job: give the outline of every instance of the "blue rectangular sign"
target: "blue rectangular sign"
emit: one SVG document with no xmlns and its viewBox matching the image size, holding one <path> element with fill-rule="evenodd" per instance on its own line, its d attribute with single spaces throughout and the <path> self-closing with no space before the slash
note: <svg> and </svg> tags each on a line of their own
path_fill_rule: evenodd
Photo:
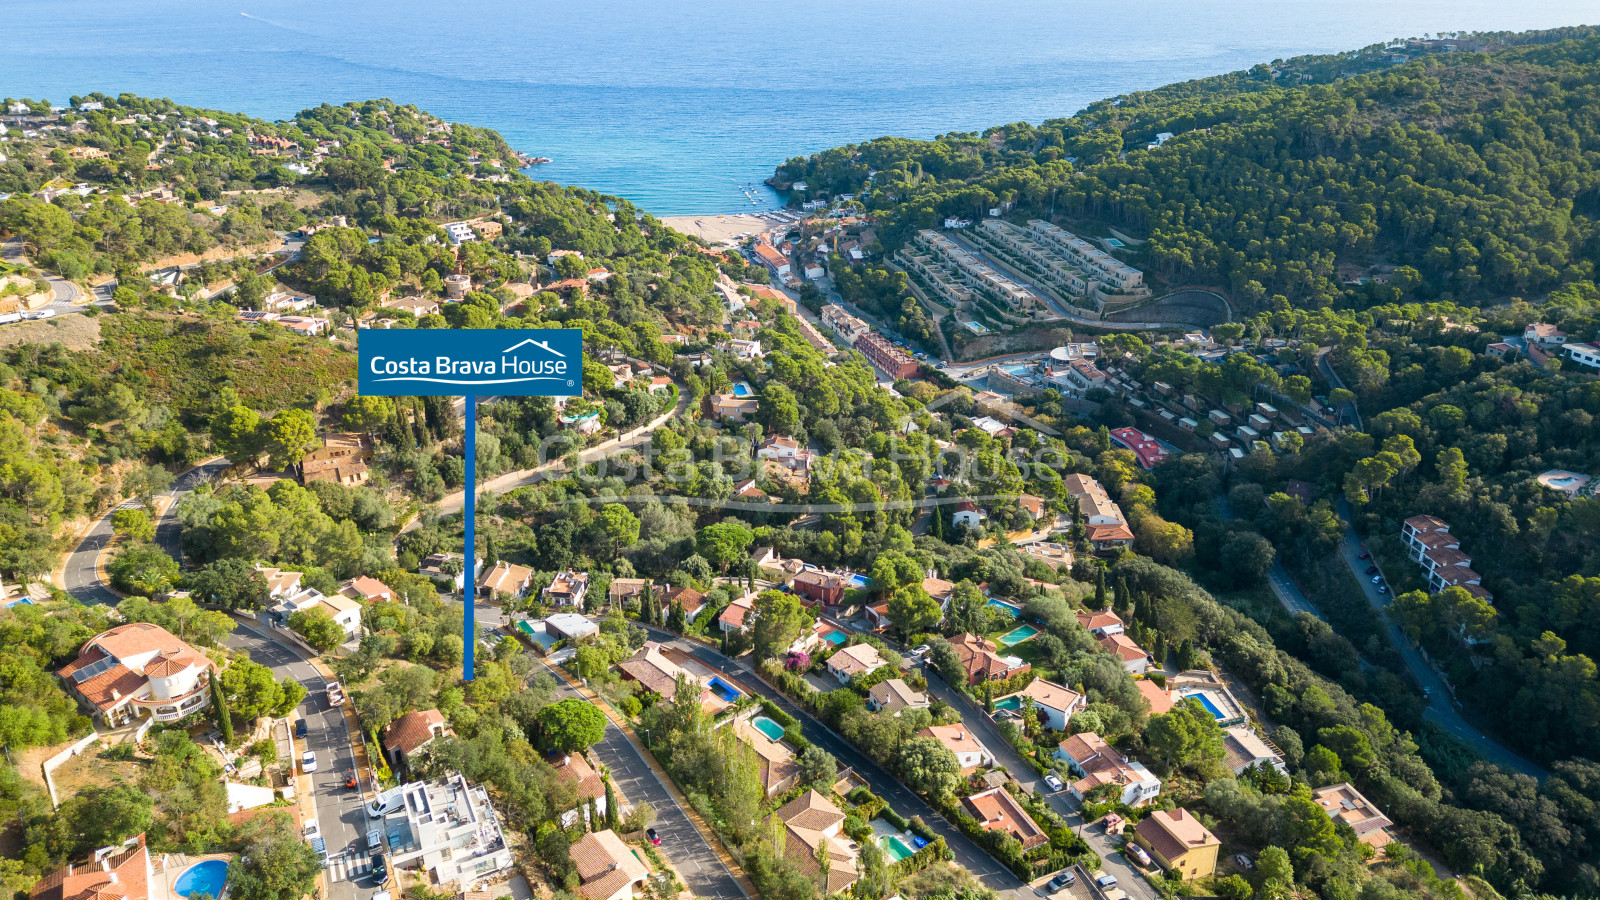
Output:
<svg viewBox="0 0 1600 900">
<path fill-rule="evenodd" d="M 367 396 L 570 396 L 582 393 L 582 329 L 417 329 L 413 330 L 365 329 L 358 332 L 359 394 Z"/>
</svg>

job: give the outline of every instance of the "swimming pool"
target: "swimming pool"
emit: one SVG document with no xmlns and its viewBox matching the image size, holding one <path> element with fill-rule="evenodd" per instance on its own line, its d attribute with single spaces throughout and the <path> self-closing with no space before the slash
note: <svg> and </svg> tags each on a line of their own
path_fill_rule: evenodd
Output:
<svg viewBox="0 0 1600 900">
<path fill-rule="evenodd" d="M 880 836 L 880 845 L 889 857 L 891 862 L 898 862 L 914 855 L 916 851 L 909 846 L 899 837 L 895 835 Z"/>
<path fill-rule="evenodd" d="M 1000 710 L 1015 711 L 1020 709 L 1023 704 L 1023 699 L 1019 696 L 1008 696 L 994 701 L 994 706 L 997 711 Z"/>
<path fill-rule="evenodd" d="M 1001 636 L 997 641 L 1007 647 L 1011 647 L 1031 639 L 1039 633 L 1038 629 L 1031 625 L 1024 624 Z"/>
<path fill-rule="evenodd" d="M 847 580 L 853 589 L 867 589 L 871 584 L 871 579 L 863 575 L 852 573 Z"/>
<path fill-rule="evenodd" d="M 229 865 L 225 860 L 215 859 L 200 862 L 191 866 L 179 875 L 173 886 L 174 893 L 186 898 L 203 894 L 213 898 L 220 898 L 225 887 Z"/>
<path fill-rule="evenodd" d="M 1225 720 L 1227 717 L 1208 695 L 1202 692 L 1196 692 L 1185 695 L 1185 699 L 1192 698 L 1198 700 L 1205 709 L 1209 712 L 1219 721 Z"/>
<path fill-rule="evenodd" d="M 782 741 L 786 730 L 776 721 L 764 716 L 759 716 L 751 719 L 751 725 L 765 736 L 774 741 Z"/>
<path fill-rule="evenodd" d="M 1013 616 L 1020 615 L 1021 607 L 995 599 L 991 599 L 987 602 L 987 606 L 1003 610 Z"/>
<path fill-rule="evenodd" d="M 726 702 L 735 702 L 741 694 L 741 692 L 718 677 L 712 677 L 708 683 L 708 687 L 717 697 Z"/>
<path fill-rule="evenodd" d="M 753 390 L 749 384 L 744 382 L 740 382 L 733 385 L 732 389 L 733 393 L 736 397 L 747 397 L 753 395 Z"/>
<path fill-rule="evenodd" d="M 829 632 L 823 636 L 823 640 L 840 647 L 848 641 L 848 635 L 836 629 Z"/>
</svg>

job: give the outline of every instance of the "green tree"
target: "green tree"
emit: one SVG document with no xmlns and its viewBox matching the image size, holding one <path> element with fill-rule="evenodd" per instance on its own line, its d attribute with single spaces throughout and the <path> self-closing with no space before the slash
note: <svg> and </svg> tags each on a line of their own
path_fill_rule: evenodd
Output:
<svg viewBox="0 0 1600 900">
<path fill-rule="evenodd" d="M 774 590 L 764 590 L 755 598 L 752 611 L 755 617 L 753 632 L 754 649 L 758 660 L 772 658 L 782 654 L 811 623 L 811 616 L 795 595 Z"/>
<path fill-rule="evenodd" d="M 720 571 L 725 573 L 732 565 L 745 557 L 755 534 L 748 528 L 736 522 L 723 522 L 704 527 L 697 533 L 696 542 L 697 552 Z"/>
<path fill-rule="evenodd" d="M 155 527 L 148 515 L 143 509 L 130 508 L 116 510 L 112 516 L 112 525 L 114 533 L 122 539 L 135 542 L 151 542 L 155 535 Z"/>
<path fill-rule="evenodd" d="M 249 819 L 240 829 L 238 839 L 243 851 L 230 863 L 228 878 L 230 896 L 243 900 L 297 900 L 314 891 L 316 879 L 322 870 L 321 857 L 302 838 L 289 815 L 275 812 Z"/>
<path fill-rule="evenodd" d="M 1194 698 L 1189 698 L 1165 714 L 1151 717 L 1144 738 L 1154 754 L 1171 768 L 1192 767 L 1205 760 L 1221 760 L 1225 757 L 1224 736 L 1215 718 Z"/>
<path fill-rule="evenodd" d="M 358 395 L 347 400 L 343 411 L 342 421 L 346 427 L 375 436 L 396 415 L 394 401 L 387 397 Z"/>
<path fill-rule="evenodd" d="M 209 682 L 211 698 L 214 716 L 222 735 L 223 743 L 231 746 L 234 739 L 234 730 L 231 712 L 226 701 L 220 678 L 210 678 Z"/>
<path fill-rule="evenodd" d="M 213 448 L 234 463 L 252 465 L 263 450 L 266 438 L 260 415 L 255 410 L 242 406 L 233 406 L 213 418 L 210 431 Z"/>
<path fill-rule="evenodd" d="M 125 547 L 116 555 L 107 567 L 113 587 L 126 593 L 148 596 L 158 595 L 171 590 L 181 576 L 177 562 L 154 544 L 133 544 Z"/>
<path fill-rule="evenodd" d="M 915 737 L 903 742 L 898 763 L 899 773 L 906 784 L 914 790 L 936 800 L 953 791 L 959 780 L 961 766 L 958 758 L 936 738 Z"/>
<path fill-rule="evenodd" d="M 309 450 L 316 446 L 315 420 L 309 412 L 299 409 L 287 409 L 279 412 L 264 428 L 265 437 L 264 448 L 269 458 L 269 464 L 276 469 L 285 470 L 302 459 Z"/>
<path fill-rule="evenodd" d="M 899 588 L 890 596 L 888 609 L 890 620 L 898 632 L 905 638 L 933 630 L 944 616 L 939 603 L 930 596 L 919 582 Z"/>
<path fill-rule="evenodd" d="M 288 621 L 289 628 L 305 639 L 307 643 L 320 652 L 327 652 L 340 645 L 346 638 L 345 631 L 326 610 L 318 608 L 307 610 L 297 610 L 290 614 Z"/>
<path fill-rule="evenodd" d="M 603 739 L 606 723 L 605 715 L 596 706 L 576 698 L 567 698 L 545 706 L 536 714 L 535 723 L 542 748 L 554 752 L 571 752 L 585 749 Z"/>
<path fill-rule="evenodd" d="M 225 558 L 207 564 L 185 579 L 185 586 L 198 601 L 227 610 L 252 611 L 264 606 L 268 598 L 268 586 L 264 576 L 247 559 Z"/>
<path fill-rule="evenodd" d="M 811 745 L 799 755 L 796 761 L 799 772 L 799 782 L 804 785 L 809 785 L 822 790 L 829 790 L 837 777 L 837 766 L 835 758 L 825 750 L 815 745 Z"/>
</svg>

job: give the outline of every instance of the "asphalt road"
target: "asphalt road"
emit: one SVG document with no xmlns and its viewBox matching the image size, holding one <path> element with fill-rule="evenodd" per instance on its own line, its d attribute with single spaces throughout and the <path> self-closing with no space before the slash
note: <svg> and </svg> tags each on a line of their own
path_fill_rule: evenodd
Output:
<svg viewBox="0 0 1600 900">
<path fill-rule="evenodd" d="M 1364 571 L 1372 562 L 1358 558 L 1363 551 L 1358 535 L 1348 524 L 1338 552 L 1370 604 L 1386 622 L 1385 630 L 1392 644 L 1396 647 L 1416 682 L 1426 691 L 1428 704 L 1423 716 L 1468 744 L 1490 761 L 1505 768 L 1541 779 L 1548 774 L 1544 769 L 1520 756 L 1468 722 L 1456 707 L 1450 689 L 1442 676 L 1423 656 L 1398 625 L 1388 621 L 1387 608 L 1392 594 L 1380 593 Z M 1353 516 L 1347 502 L 1341 495 L 1339 502 L 1339 515 L 1348 523 Z"/>
<path fill-rule="evenodd" d="M 111 519 L 115 509 L 101 517 L 68 556 L 64 567 L 62 589 L 83 603 L 115 605 L 121 598 L 100 580 L 96 565 L 100 555 L 113 538 Z M 181 563 L 182 557 L 179 545 L 179 524 L 175 515 L 179 498 L 200 484 L 214 479 L 229 463 L 224 459 L 215 459 L 204 463 L 177 476 L 167 495 L 171 500 L 157 525 L 156 543 Z"/>
<path fill-rule="evenodd" d="M 694 896 L 722 900 L 751 900 L 695 825 L 690 820 L 629 738 L 608 717 L 604 737 L 591 750 L 609 770 L 616 787 L 629 804 L 647 801 L 655 812 L 654 826 L 661 841 L 659 849 L 672 863 Z M 579 693 L 558 676 L 558 697 L 583 699 Z"/>
<path fill-rule="evenodd" d="M 783 695 L 758 678 L 743 660 L 731 659 L 712 649 L 656 629 L 647 629 L 653 639 L 680 649 L 735 678 L 738 687 L 770 700 L 801 722 L 802 732 L 809 741 L 834 755 L 842 767 L 848 766 L 869 783 L 870 789 L 906 817 L 920 816 L 935 832 L 944 837 L 958 864 L 968 869 L 987 886 L 1011 897 L 1034 896 L 1019 879 L 960 832 L 928 804 L 872 760 Z"/>
<path fill-rule="evenodd" d="M 253 662 L 269 666 L 278 678 L 292 677 L 306 687 L 308 693 L 299 710 L 307 724 L 307 738 L 295 740 L 297 771 L 299 766 L 298 754 L 308 749 L 316 753 L 317 770 L 309 777 L 317 820 L 324 838 L 330 863 L 326 873 L 327 893 L 330 900 L 367 900 L 379 887 L 368 872 L 364 838 L 368 821 L 361 791 L 344 787 L 345 774 L 356 767 L 348 724 L 341 710 L 328 704 L 326 697 L 326 682 L 309 663 L 290 648 L 252 628 L 240 624 L 224 642 L 232 649 L 247 651 Z"/>
</svg>

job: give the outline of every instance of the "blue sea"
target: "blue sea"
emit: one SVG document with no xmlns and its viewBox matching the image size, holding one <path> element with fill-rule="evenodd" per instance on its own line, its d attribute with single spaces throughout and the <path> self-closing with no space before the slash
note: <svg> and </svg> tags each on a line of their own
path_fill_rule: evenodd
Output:
<svg viewBox="0 0 1600 900">
<path fill-rule="evenodd" d="M 624 196 L 660 216 L 769 209 L 777 198 L 760 184 L 784 158 L 884 135 L 917 137 L 1069 115 L 1096 99 L 1298 55 L 1353 49 L 1386 39 L 1460 30 L 1518 30 L 1580 24 L 1600 19 L 1594 0 L 1509 3 L 1504 0 L 1217 0 L 865 0 L 754 4 L 729 0 L 433 0 L 2 0 L 0 9 L 0 95 L 63 101 L 93 91 L 165 96 L 184 103 L 281 119 L 314 104 L 389 96 L 451 119 L 497 128 L 520 150 L 554 159 L 531 174 Z M 759 191 L 755 206 L 738 187 L 752 182 Z"/>
</svg>

